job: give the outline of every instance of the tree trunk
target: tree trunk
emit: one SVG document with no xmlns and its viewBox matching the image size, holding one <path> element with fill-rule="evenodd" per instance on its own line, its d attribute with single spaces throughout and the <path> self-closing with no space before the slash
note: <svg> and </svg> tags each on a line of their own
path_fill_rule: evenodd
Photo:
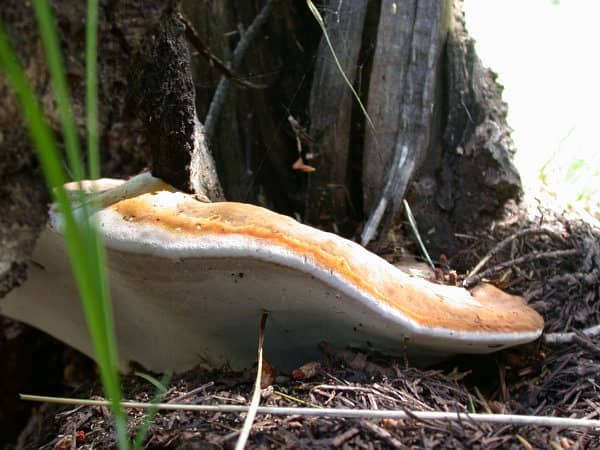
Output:
<svg viewBox="0 0 600 450">
<path fill-rule="evenodd" d="M 367 106 L 372 125 L 360 109 L 338 68 L 331 51 L 304 3 L 273 2 L 272 13 L 236 70 L 253 81 L 265 84 L 265 89 L 231 88 L 210 142 L 228 199 L 258 202 L 322 228 L 363 240 L 364 244 L 376 237 L 380 248 L 392 235 L 402 235 L 402 200 L 407 198 L 426 238 L 426 243 L 432 254 L 453 253 L 461 244 L 454 234 L 480 228 L 502 212 L 504 203 L 520 193 L 520 179 L 510 161 L 513 149 L 505 119 L 506 109 L 493 73 L 483 68 L 465 31 L 461 4 L 450 1 L 374 2 L 343 2 L 328 0 L 321 10 L 340 65 Z M 186 12 L 212 50 L 225 61 L 229 60 L 241 37 L 263 7 L 263 2 L 229 2 L 216 6 L 192 1 Z M 202 59 L 196 65 L 199 111 L 209 111 L 216 82 L 214 69 Z M 315 172 L 291 169 L 300 156 L 305 170 L 314 166 Z M 372 235 L 365 238 L 364 223 Z"/>
</svg>

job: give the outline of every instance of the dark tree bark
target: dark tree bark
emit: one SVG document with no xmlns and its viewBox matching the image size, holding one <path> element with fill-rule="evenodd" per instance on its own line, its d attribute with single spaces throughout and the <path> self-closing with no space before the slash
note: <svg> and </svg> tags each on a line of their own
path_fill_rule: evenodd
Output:
<svg viewBox="0 0 600 450">
<path fill-rule="evenodd" d="M 364 210 L 370 214 L 361 237 L 364 246 L 371 240 L 382 223 L 385 231 L 398 219 L 405 192 L 417 169 L 422 163 L 428 153 L 437 151 L 440 129 L 436 117 L 441 111 L 444 88 L 441 69 L 444 62 L 442 51 L 448 31 L 451 3 L 432 0 L 403 2 L 383 1 L 377 36 L 377 45 L 374 58 L 369 90 L 369 110 L 373 112 L 374 126 L 367 129 L 363 159 L 363 182 Z"/>
<path fill-rule="evenodd" d="M 318 144 L 318 149 L 311 150 L 320 157 L 316 163 L 319 169 L 308 177 L 308 199 L 306 211 L 308 222 L 317 223 L 332 229 L 346 230 L 350 215 L 350 145 L 352 125 L 352 106 L 355 99 L 339 71 L 326 41 L 322 38 L 317 50 L 309 103 L 310 133 Z M 328 32 L 341 67 L 351 82 L 355 81 L 368 5 L 366 0 L 340 3 L 335 0 L 326 3 L 325 18 L 328 24 Z M 336 10 L 338 3 L 340 8 Z"/>
<path fill-rule="evenodd" d="M 152 164 L 152 174 L 183 191 L 193 193 L 214 201 L 223 200 L 223 194 L 216 172 L 214 161 L 207 148 L 204 130 L 197 116 L 195 101 L 195 90 L 192 77 L 191 60 L 185 39 L 185 26 L 176 10 L 169 7 L 153 31 L 144 36 L 139 48 L 135 52 L 134 70 L 130 71 L 130 85 L 128 96 L 130 107 L 145 125 L 145 133 L 150 148 Z"/>
<path fill-rule="evenodd" d="M 374 127 L 369 125 L 340 74 L 330 52 L 303 3 L 274 2 L 272 16 L 263 27 L 263 35 L 244 57 L 240 73 L 267 86 L 260 90 L 232 88 L 210 143 L 228 199 L 263 203 L 282 212 L 294 214 L 310 224 L 358 238 L 361 224 L 373 224 L 372 234 L 382 246 L 389 238 L 389 230 L 402 234 L 397 225 L 403 223 L 402 199 L 409 199 L 432 254 L 453 253 L 460 245 L 454 233 L 480 228 L 502 212 L 504 202 L 519 195 L 520 179 L 510 160 L 513 150 L 505 120 L 506 109 L 493 73 L 483 68 L 465 31 L 461 4 L 450 1 L 374 2 L 340 2 L 332 0 L 323 5 L 323 14 L 340 63 L 367 105 Z M 228 61 L 242 34 L 263 6 L 263 2 L 238 4 L 232 1 L 210 6 L 192 1 L 187 12 L 220 58 Z M 209 111 L 216 73 L 202 60 L 197 61 L 198 111 Z M 317 170 L 311 173 L 293 171 L 292 165 L 299 155 L 294 131 L 287 118 L 290 114 L 310 136 L 302 145 L 301 157 Z M 380 212 L 379 220 L 372 220 Z"/>
<path fill-rule="evenodd" d="M 453 9 L 444 55 L 444 82 L 441 101 L 444 106 L 440 122 L 435 130 L 437 143 L 430 149 L 407 194 L 422 230 L 433 230 L 428 236 L 429 246 L 436 253 L 454 254 L 462 242 L 455 237 L 455 233 L 467 233 L 472 230 L 481 229 L 502 213 L 505 203 L 511 199 L 518 199 L 521 192 L 521 183 L 519 175 L 511 160 L 515 150 L 506 121 L 507 107 L 501 98 L 502 88 L 496 81 L 496 74 L 484 67 L 475 52 L 474 42 L 465 31 L 464 16 L 459 4 Z"/>
</svg>

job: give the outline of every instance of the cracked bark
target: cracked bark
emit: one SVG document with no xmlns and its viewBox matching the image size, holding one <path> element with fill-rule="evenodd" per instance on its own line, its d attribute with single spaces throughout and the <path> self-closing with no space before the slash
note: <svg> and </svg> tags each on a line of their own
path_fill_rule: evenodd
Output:
<svg viewBox="0 0 600 450">
<path fill-rule="evenodd" d="M 374 130 L 368 128 L 363 160 L 363 187 L 365 211 L 370 213 L 360 240 L 365 246 L 374 238 L 384 216 L 382 236 L 398 218 L 406 189 L 414 174 L 435 141 L 434 109 L 438 103 L 435 95 L 439 89 L 442 50 L 448 30 L 448 17 L 451 5 L 449 1 L 416 1 L 399 3 L 391 0 L 384 0 L 382 5 L 377 45 L 369 91 L 369 110 L 373 112 Z"/>
<path fill-rule="evenodd" d="M 152 174 L 185 192 L 191 192 L 213 201 L 225 200 L 214 165 L 214 161 L 206 143 L 203 126 L 198 119 L 195 102 L 195 88 L 193 82 L 190 55 L 185 38 L 185 26 L 177 17 L 178 11 L 168 10 L 166 17 L 162 18 L 154 31 L 147 35 L 136 52 L 134 65 L 135 69 L 131 70 L 129 95 L 133 110 L 146 126 L 146 134 L 151 152 L 152 166 Z"/>
<path fill-rule="evenodd" d="M 483 66 L 475 51 L 474 42 L 466 33 L 463 13 L 458 2 L 454 8 L 444 55 L 446 62 L 444 76 L 446 88 L 442 91 L 444 107 L 444 119 L 438 133 L 439 146 L 437 151 L 429 152 L 407 195 L 421 230 L 427 231 L 426 244 L 435 254 L 444 253 L 453 254 L 462 246 L 461 242 L 455 237 L 455 233 L 467 233 L 471 230 L 483 228 L 502 214 L 505 203 L 511 199 L 518 200 L 521 192 L 520 177 L 511 160 L 515 150 L 506 119 L 508 106 L 502 101 L 502 87 L 497 83 L 495 74 Z"/>
<path fill-rule="evenodd" d="M 352 207 L 349 194 L 350 175 L 349 166 L 352 111 L 354 99 L 350 90 L 341 76 L 326 41 L 322 38 L 317 51 L 309 101 L 310 133 L 314 138 L 315 142 L 309 150 L 318 157 L 318 170 L 308 176 L 309 183 L 305 216 L 309 222 L 331 229 L 334 225 L 342 229 L 347 222 Z M 336 0 L 331 0 L 323 7 L 327 12 L 324 18 L 332 45 L 336 52 L 340 65 L 350 81 L 354 83 L 368 2 L 364 0 L 340 3 Z"/>
</svg>

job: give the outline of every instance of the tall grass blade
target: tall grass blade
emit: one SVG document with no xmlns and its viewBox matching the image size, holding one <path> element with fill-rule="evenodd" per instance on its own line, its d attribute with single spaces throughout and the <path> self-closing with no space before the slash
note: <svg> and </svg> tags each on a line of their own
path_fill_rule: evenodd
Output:
<svg viewBox="0 0 600 450">
<path fill-rule="evenodd" d="M 52 14 L 47 0 L 34 0 L 32 3 L 45 52 L 52 80 L 60 118 L 69 167 L 75 180 L 79 181 L 85 178 L 81 154 L 72 112 L 60 48 Z"/>
<path fill-rule="evenodd" d="M 137 432 L 132 446 L 132 450 L 137 450 L 141 449 L 148 433 L 151 424 L 159 409 L 158 406 L 163 399 L 167 391 L 167 387 L 170 382 L 171 377 L 167 374 L 164 375 L 160 381 L 146 374 L 137 372 L 136 375 L 148 381 L 156 387 L 156 392 L 152 400 L 149 408 L 147 409 L 140 427 Z"/>
<path fill-rule="evenodd" d="M 408 202 L 404 198 L 403 203 L 405 209 L 405 213 L 411 227 L 412 232 L 417 240 L 419 247 L 424 257 L 428 263 L 432 270 L 435 270 L 435 266 L 421 238 L 416 221 Z"/>
<path fill-rule="evenodd" d="M 106 353 L 101 371 L 106 392 L 111 401 L 119 443 L 122 448 L 128 448 L 126 419 L 120 404 L 120 400 L 122 396 L 117 366 L 118 362 L 117 347 L 114 331 L 112 308 L 105 267 L 106 256 L 104 246 L 100 235 L 94 232 L 90 239 L 92 248 L 94 269 L 98 276 L 98 286 L 101 300 L 98 305 L 102 315 L 101 319 L 104 345 Z M 86 117 L 87 139 L 88 173 L 90 178 L 95 179 L 100 177 L 99 139 L 98 132 L 97 72 L 97 40 L 98 18 L 98 0 L 88 0 L 87 6 L 85 55 L 86 67 Z"/>
<path fill-rule="evenodd" d="M 47 183 L 63 217 L 63 229 L 72 268 L 82 302 L 87 324 L 94 346 L 94 351 L 100 370 L 100 374 L 106 394 L 111 401 L 119 445 L 123 449 L 129 448 L 125 415 L 121 407 L 121 394 L 111 310 L 106 277 L 104 250 L 100 236 L 90 218 L 91 211 L 85 202 L 79 202 L 83 206 L 77 210 L 77 218 L 63 185 L 66 180 L 55 138 L 45 119 L 39 103 L 27 80 L 2 26 L 0 24 L 0 66 L 4 72 L 21 105 L 25 122 L 30 132 Z M 86 177 L 69 98 L 63 64 L 50 8 L 46 0 L 34 0 L 33 5 L 48 62 L 59 113 L 69 168 L 77 181 Z M 88 123 L 97 121 L 97 114 L 94 109 Z M 95 84 L 89 92 L 95 96 Z M 95 60 L 95 53 L 86 57 Z M 89 76 L 95 78 L 95 74 L 90 72 Z M 95 104 L 96 100 L 92 98 L 91 105 Z M 91 169 L 98 174 L 97 168 Z M 97 27 L 93 19 L 92 26 Z"/>
<path fill-rule="evenodd" d="M 97 90 L 97 39 L 98 17 L 98 0 L 88 0 L 87 7 L 86 30 L 85 64 L 86 86 L 86 108 L 87 142 L 88 168 L 88 174 L 91 179 L 96 179 L 100 177 L 100 165 L 98 135 L 98 113 Z"/>
<path fill-rule="evenodd" d="M 353 94 L 360 108 L 372 129 L 376 132 L 375 127 L 369 115 L 358 94 L 355 90 L 352 84 L 345 73 L 338 59 L 334 48 L 331 42 L 323 19 L 320 13 L 312 1 L 313 0 L 306 0 L 308 7 L 321 29 L 325 39 L 332 54 L 336 65 L 341 75 Z"/>
</svg>

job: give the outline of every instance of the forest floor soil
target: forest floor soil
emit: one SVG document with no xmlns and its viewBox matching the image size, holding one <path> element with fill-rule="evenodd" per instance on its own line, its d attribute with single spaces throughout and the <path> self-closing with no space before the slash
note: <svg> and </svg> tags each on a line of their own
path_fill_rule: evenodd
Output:
<svg viewBox="0 0 600 450">
<path fill-rule="evenodd" d="M 458 273 L 458 281 L 493 250 L 497 250 L 480 271 L 485 279 L 512 293 L 523 296 L 545 319 L 545 333 L 570 333 L 564 342 L 551 344 L 542 338 L 531 344 L 485 356 L 457 356 L 435 367 L 419 369 L 408 360 L 322 345 L 323 357 L 309 366 L 314 372 L 301 381 L 274 368 L 262 373 L 270 378 L 262 391 L 261 406 L 302 406 L 419 411 L 481 412 L 600 419 L 600 336 L 584 332 L 600 325 L 600 231 L 585 222 L 539 209 L 532 214 L 522 207 L 513 206 L 506 217 L 481 233 L 462 236 L 465 247 L 455 255 L 448 255 L 441 267 L 447 278 L 451 269 Z M 554 428 L 532 425 L 522 426 L 434 420 L 362 419 L 259 415 L 255 421 L 247 448 L 366 448 L 478 448 L 485 449 L 538 448 L 571 449 L 600 448 L 600 429 Z M 29 420 L 17 443 L 22 448 L 65 449 L 100 449 L 117 448 L 108 408 L 97 406 L 58 406 L 46 404 L 33 406 Z M 150 427 L 145 448 L 196 449 L 233 448 L 245 417 L 244 413 L 173 411 L 159 411 Z M 195 370 L 173 376 L 163 401 L 196 404 L 222 404 L 247 405 L 252 393 L 255 374 L 251 368 L 244 372 Z M 91 361 L 69 350 L 63 361 L 62 396 L 101 399 L 102 391 Z M 128 374 L 123 380 L 126 399 L 149 402 L 157 389 L 143 378 Z M 143 410 L 128 410 L 130 429 L 133 433 L 143 418 Z"/>
</svg>

